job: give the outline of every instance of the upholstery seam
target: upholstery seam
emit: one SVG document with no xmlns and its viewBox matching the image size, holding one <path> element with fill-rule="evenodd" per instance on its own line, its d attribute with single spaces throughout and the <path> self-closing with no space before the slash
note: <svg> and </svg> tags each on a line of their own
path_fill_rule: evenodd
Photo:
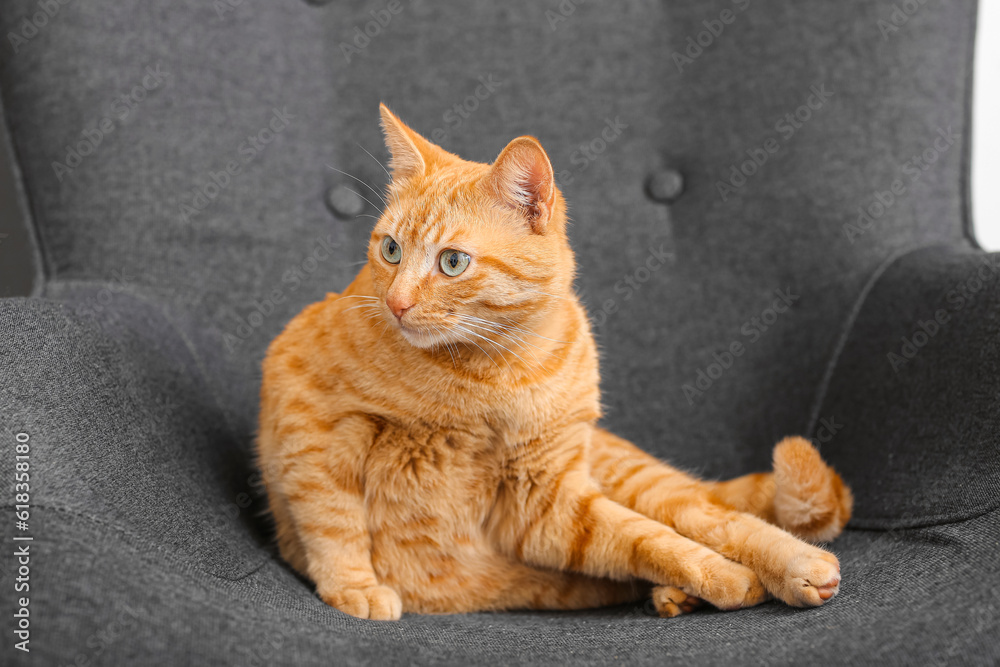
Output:
<svg viewBox="0 0 1000 667">
<path fill-rule="evenodd" d="M 360 634 L 369 623 L 354 618 L 332 606 L 324 604 L 311 609 L 297 600 L 295 606 L 277 604 L 268 598 L 254 598 L 247 596 L 235 596 L 236 601 L 249 607 L 263 607 L 280 613 L 283 620 L 300 623 L 304 620 L 320 630 L 331 630 L 348 633 L 352 640 L 361 640 L 373 645 L 379 641 L 389 640 L 405 646 L 405 640 L 394 636 Z M 187 561 L 176 557 L 173 553 L 155 545 L 169 556 L 168 561 L 154 560 L 137 545 L 129 544 L 139 559 L 162 571 L 167 567 L 175 567 L 187 582 L 202 586 L 213 586 L 215 591 L 229 592 L 227 584 L 237 585 L 242 581 L 258 573 L 272 563 L 291 572 L 296 579 L 302 581 L 303 577 L 297 573 L 282 559 L 271 556 L 262 557 L 261 563 L 250 571 L 234 579 L 225 578 L 192 565 Z M 37 508 L 55 511 L 91 521 L 100 530 L 113 529 L 128 534 L 124 529 L 71 509 L 42 505 L 33 505 Z M 193 575 L 206 575 L 210 577 L 209 581 L 202 580 Z M 0 509 L 12 508 L 13 505 L 0 504 Z M 141 544 L 147 541 L 140 536 L 135 536 Z M 306 580 L 308 588 L 315 589 L 311 581 Z M 335 614 L 333 618 L 321 618 L 329 613 Z M 304 617 L 295 613 L 303 611 L 309 615 Z"/>
<path fill-rule="evenodd" d="M 33 503 L 32 508 L 58 512 L 88 521 L 98 526 L 118 532 L 125 536 L 134 540 L 142 547 L 151 547 L 168 558 L 217 579 L 230 582 L 237 582 L 257 572 L 267 564 L 272 558 L 264 556 L 247 571 L 235 577 L 230 577 L 214 573 L 202 567 L 197 559 L 193 558 L 189 560 L 179 557 L 178 554 L 151 540 L 127 528 L 72 508 L 52 505 Z M 5 509 L 13 509 L 15 505 L 4 503 L 0 508 Z"/>
<path fill-rule="evenodd" d="M 877 267 L 861 290 L 846 318 L 841 328 L 841 332 L 836 345 L 827 363 L 810 411 L 806 431 L 807 435 L 811 438 L 813 434 L 835 370 L 840 361 L 840 357 L 863 307 L 867 301 L 869 295 L 881 277 L 891 266 L 904 257 L 921 250 L 936 247 L 955 247 L 953 243 L 940 242 L 924 245 L 905 247 L 893 253 Z"/>
<path fill-rule="evenodd" d="M 51 259 L 43 241 L 32 199 L 27 189 L 23 171 L 21 167 L 21 156 L 9 124 L 9 117 L 6 111 L 5 96 L 2 86 L 0 88 L 0 129 L 6 137 L 11 157 L 10 165 L 12 178 L 16 192 L 16 207 L 21 211 L 22 219 L 31 241 L 31 251 L 33 258 L 32 284 L 29 296 L 34 297 L 42 295 L 46 284 L 52 277 Z"/>
<path fill-rule="evenodd" d="M 972 207 L 972 142 L 975 129 L 974 120 L 975 80 L 976 63 L 975 54 L 978 37 L 978 6 L 976 11 L 971 12 L 970 38 L 967 40 L 968 48 L 965 59 L 966 67 L 964 103 L 964 126 L 962 148 L 961 169 L 959 181 L 962 200 L 962 223 L 963 235 L 973 248 L 983 250 L 975 234 L 975 223 Z"/>
<path fill-rule="evenodd" d="M 867 517 L 868 521 L 861 518 L 856 525 L 854 519 L 846 526 L 851 529 L 875 531 L 885 531 L 918 529 L 931 527 L 952 525 L 965 522 L 996 511 L 1000 508 L 1000 499 L 983 505 L 966 513 L 957 515 L 937 515 L 927 518 L 914 519 L 910 522 L 890 517 Z"/>
</svg>

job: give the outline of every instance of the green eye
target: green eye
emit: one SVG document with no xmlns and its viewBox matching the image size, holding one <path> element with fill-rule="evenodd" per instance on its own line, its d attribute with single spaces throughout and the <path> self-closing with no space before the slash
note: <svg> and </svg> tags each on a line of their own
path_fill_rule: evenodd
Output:
<svg viewBox="0 0 1000 667">
<path fill-rule="evenodd" d="M 401 259 L 401 249 L 398 243 L 390 236 L 386 236 L 382 241 L 381 250 L 383 258 L 391 264 L 398 264 Z"/>
<path fill-rule="evenodd" d="M 452 278 L 463 273 L 470 263 L 470 256 L 463 252 L 455 250 L 449 249 L 441 253 L 440 262 L 441 271 Z"/>
</svg>

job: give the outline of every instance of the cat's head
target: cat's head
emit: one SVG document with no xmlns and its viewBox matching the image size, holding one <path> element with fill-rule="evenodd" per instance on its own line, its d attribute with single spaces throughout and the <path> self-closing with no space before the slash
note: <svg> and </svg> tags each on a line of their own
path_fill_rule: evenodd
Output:
<svg viewBox="0 0 1000 667">
<path fill-rule="evenodd" d="M 374 228 L 369 245 L 368 261 L 382 317 L 413 346 L 427 348 L 454 342 L 488 345 L 481 337 L 496 339 L 503 331 L 536 330 L 547 314 L 570 298 L 575 264 L 567 239 L 565 205 L 555 183 L 552 165 L 537 139 L 519 136 L 506 146 L 492 165 L 468 162 L 436 146 L 405 125 L 382 104 L 382 124 L 391 159 L 392 178 L 386 208 Z"/>
</svg>

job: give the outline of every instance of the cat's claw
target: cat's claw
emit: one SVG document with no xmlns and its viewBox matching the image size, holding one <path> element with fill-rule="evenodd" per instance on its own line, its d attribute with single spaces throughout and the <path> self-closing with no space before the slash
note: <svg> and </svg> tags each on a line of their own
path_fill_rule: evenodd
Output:
<svg viewBox="0 0 1000 667">
<path fill-rule="evenodd" d="M 660 617 L 669 618 L 692 612 L 703 604 L 702 600 L 696 597 L 690 596 L 680 589 L 669 586 L 657 586 L 652 589 L 652 603 Z"/>
</svg>

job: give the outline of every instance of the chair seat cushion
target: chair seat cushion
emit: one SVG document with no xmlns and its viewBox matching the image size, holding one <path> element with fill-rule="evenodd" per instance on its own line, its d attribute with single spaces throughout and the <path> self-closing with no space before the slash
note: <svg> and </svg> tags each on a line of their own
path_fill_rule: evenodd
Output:
<svg viewBox="0 0 1000 667">
<path fill-rule="evenodd" d="M 680 661 L 690 664 L 879 664 L 993 664 L 1000 658 L 1000 610 L 997 606 L 996 534 L 1000 534 L 1000 514 L 995 512 L 955 524 L 895 531 L 848 530 L 833 546 L 840 558 L 845 576 L 840 595 L 823 607 L 801 611 L 774 602 L 735 612 L 702 611 L 670 620 L 649 616 L 639 604 L 581 612 L 521 612 L 436 616 L 405 615 L 399 623 L 360 621 L 327 606 L 314 595 L 310 586 L 272 558 L 236 581 L 212 576 L 183 558 L 165 558 L 156 543 L 75 513 L 46 508 L 34 513 L 38 559 L 32 563 L 32 613 L 43 620 L 32 642 L 32 660 L 53 664 L 89 658 L 92 664 L 202 665 L 459 664 L 662 664 Z M 256 556 L 272 555 L 261 544 L 253 549 Z M 11 555 L 4 550 L 4 566 L 9 568 Z"/>
</svg>

